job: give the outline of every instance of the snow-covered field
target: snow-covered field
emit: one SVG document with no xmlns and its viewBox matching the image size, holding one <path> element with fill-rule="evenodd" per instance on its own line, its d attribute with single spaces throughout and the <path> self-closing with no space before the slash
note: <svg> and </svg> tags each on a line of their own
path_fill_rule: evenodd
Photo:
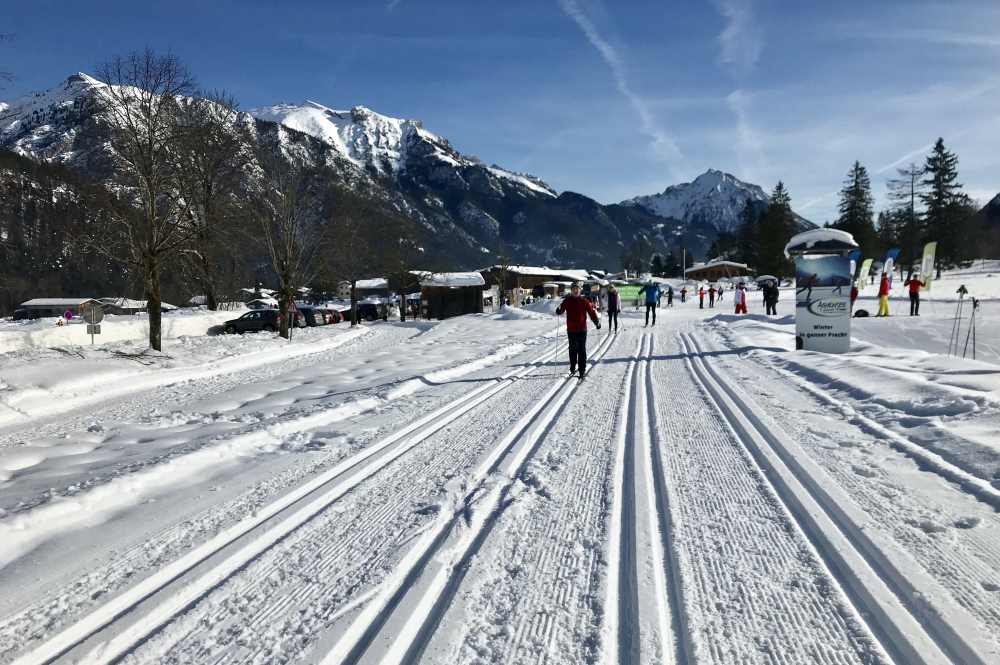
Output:
<svg viewBox="0 0 1000 665">
<path fill-rule="evenodd" d="M 135 357 L 141 342 L 15 351 L 4 356 L 0 383 L 0 663 L 797 663 L 990 664 L 1000 662 L 1000 339 L 996 306 L 1000 291 L 983 270 L 939 281 L 942 294 L 959 278 L 983 301 L 976 360 L 946 356 L 955 307 L 943 295 L 916 317 L 855 320 L 852 351 L 842 356 L 793 351 L 793 319 L 765 317 L 754 294 L 749 316 L 733 317 L 728 296 L 718 308 L 700 310 L 695 300 L 661 312 L 653 329 L 630 307 L 617 334 L 591 330 L 588 379 L 566 378 L 565 347 L 551 303 L 436 322 L 307 329 L 290 344 L 271 335 L 177 337 L 161 355 Z M 793 293 L 784 291 L 778 312 L 789 311 Z"/>
</svg>

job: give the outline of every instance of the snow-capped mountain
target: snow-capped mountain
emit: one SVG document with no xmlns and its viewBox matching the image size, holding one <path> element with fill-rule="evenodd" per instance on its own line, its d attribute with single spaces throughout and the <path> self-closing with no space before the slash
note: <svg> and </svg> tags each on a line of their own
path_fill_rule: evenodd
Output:
<svg viewBox="0 0 1000 665">
<path fill-rule="evenodd" d="M 717 232 L 697 219 L 665 218 L 641 205 L 603 205 L 583 195 L 567 192 L 559 194 L 538 178 L 481 162 L 458 151 L 447 139 L 424 128 L 420 121 L 392 118 L 357 105 L 347 112 L 312 102 L 266 106 L 240 115 L 237 122 L 246 123 L 259 148 L 326 169 L 337 184 L 374 203 L 379 208 L 408 218 L 424 230 L 429 259 L 457 268 L 477 268 L 492 261 L 502 242 L 510 257 L 527 264 L 557 264 L 565 266 L 616 268 L 626 247 L 638 236 L 644 236 L 656 251 L 664 252 L 684 246 L 691 252 L 704 252 Z M 0 146 L 35 161 L 59 164 L 93 182 L 108 183 L 114 178 L 120 158 L 111 150 L 109 124 L 95 103 L 105 84 L 85 74 L 74 74 L 52 89 L 0 104 Z M 258 164 L 248 164 L 247 174 L 262 174 Z M 247 188 L 261 186 L 252 175 L 247 175 Z"/>
<path fill-rule="evenodd" d="M 324 141 L 357 166 L 369 169 L 380 175 L 398 176 L 407 172 L 407 167 L 415 160 L 421 164 L 435 163 L 448 168 L 468 168 L 481 166 L 477 160 L 460 154 L 447 140 L 425 129 L 420 121 L 395 118 L 379 114 L 362 106 L 355 106 L 349 111 L 333 109 L 309 100 L 299 105 L 283 104 L 250 110 L 250 114 L 257 119 L 274 122 Z M 556 197 L 556 191 L 539 179 L 493 166 L 486 169 L 491 175 L 541 195 Z"/>
<path fill-rule="evenodd" d="M 742 222 L 742 216 L 748 202 L 762 208 L 769 203 L 769 197 L 760 186 L 742 181 L 728 173 L 710 168 L 693 181 L 667 187 L 662 193 L 638 197 L 622 202 L 622 205 L 638 206 L 660 216 L 680 220 L 688 224 L 700 224 L 709 226 L 719 232 L 735 232 Z M 800 218 L 804 226 L 813 227 L 808 221 Z"/>
</svg>

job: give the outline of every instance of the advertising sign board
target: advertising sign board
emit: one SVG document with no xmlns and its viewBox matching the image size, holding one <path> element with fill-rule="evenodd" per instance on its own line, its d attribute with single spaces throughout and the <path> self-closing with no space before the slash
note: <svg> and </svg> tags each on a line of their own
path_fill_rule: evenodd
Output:
<svg viewBox="0 0 1000 665">
<path fill-rule="evenodd" d="M 843 353 L 849 351 L 851 314 L 850 293 L 853 278 L 850 259 L 845 255 L 800 255 L 795 258 L 796 276 L 796 348 L 831 353 Z"/>
</svg>

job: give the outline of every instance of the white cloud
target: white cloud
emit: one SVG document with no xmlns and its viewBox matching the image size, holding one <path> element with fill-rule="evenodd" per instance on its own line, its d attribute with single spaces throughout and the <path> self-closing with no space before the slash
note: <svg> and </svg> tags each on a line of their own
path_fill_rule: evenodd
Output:
<svg viewBox="0 0 1000 665">
<path fill-rule="evenodd" d="M 757 63 L 763 50 L 763 37 L 755 17 L 751 0 L 716 0 L 715 4 L 718 10 L 726 20 L 726 25 L 718 37 L 720 48 L 719 62 L 735 67 L 737 74 L 743 75 L 752 70 Z"/>
<path fill-rule="evenodd" d="M 386 6 L 386 11 L 392 11 L 400 4 L 402 0 L 389 0 Z"/>
<path fill-rule="evenodd" d="M 737 157 L 741 179 L 751 180 L 759 176 L 763 163 L 763 153 L 764 141 L 761 135 L 755 130 L 749 118 L 749 107 L 751 100 L 751 95 L 743 89 L 737 89 L 728 95 L 726 99 L 728 106 L 737 119 L 736 131 L 737 135 Z"/>
<path fill-rule="evenodd" d="M 559 0 L 560 7 L 578 26 L 591 44 L 596 49 L 611 71 L 618 90 L 634 109 L 639 118 L 642 132 L 652 139 L 652 149 L 656 155 L 665 160 L 677 160 L 684 156 L 670 135 L 658 124 L 652 111 L 643 99 L 632 90 L 627 77 L 623 60 L 618 52 L 600 33 L 592 21 L 583 11 L 575 0 Z"/>
</svg>

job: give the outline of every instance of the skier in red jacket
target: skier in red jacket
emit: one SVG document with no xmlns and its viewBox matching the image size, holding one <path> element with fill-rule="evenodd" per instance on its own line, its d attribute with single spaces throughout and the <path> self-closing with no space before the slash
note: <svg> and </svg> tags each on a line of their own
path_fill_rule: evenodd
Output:
<svg viewBox="0 0 1000 665">
<path fill-rule="evenodd" d="M 925 287 L 926 283 L 917 276 L 912 275 L 904 282 L 904 286 L 908 287 L 909 291 L 910 307 L 910 316 L 919 316 L 920 298 L 920 291 L 921 287 Z"/>
<path fill-rule="evenodd" d="M 600 320 L 591 302 L 580 295 L 581 286 L 578 282 L 574 282 L 571 287 L 571 294 L 565 297 L 556 310 L 557 315 L 566 314 L 567 332 L 569 347 L 569 355 L 570 375 L 574 374 L 579 366 L 579 379 L 584 379 L 586 372 L 586 351 L 587 317 L 590 317 L 597 329 L 601 328 Z"/>
</svg>

